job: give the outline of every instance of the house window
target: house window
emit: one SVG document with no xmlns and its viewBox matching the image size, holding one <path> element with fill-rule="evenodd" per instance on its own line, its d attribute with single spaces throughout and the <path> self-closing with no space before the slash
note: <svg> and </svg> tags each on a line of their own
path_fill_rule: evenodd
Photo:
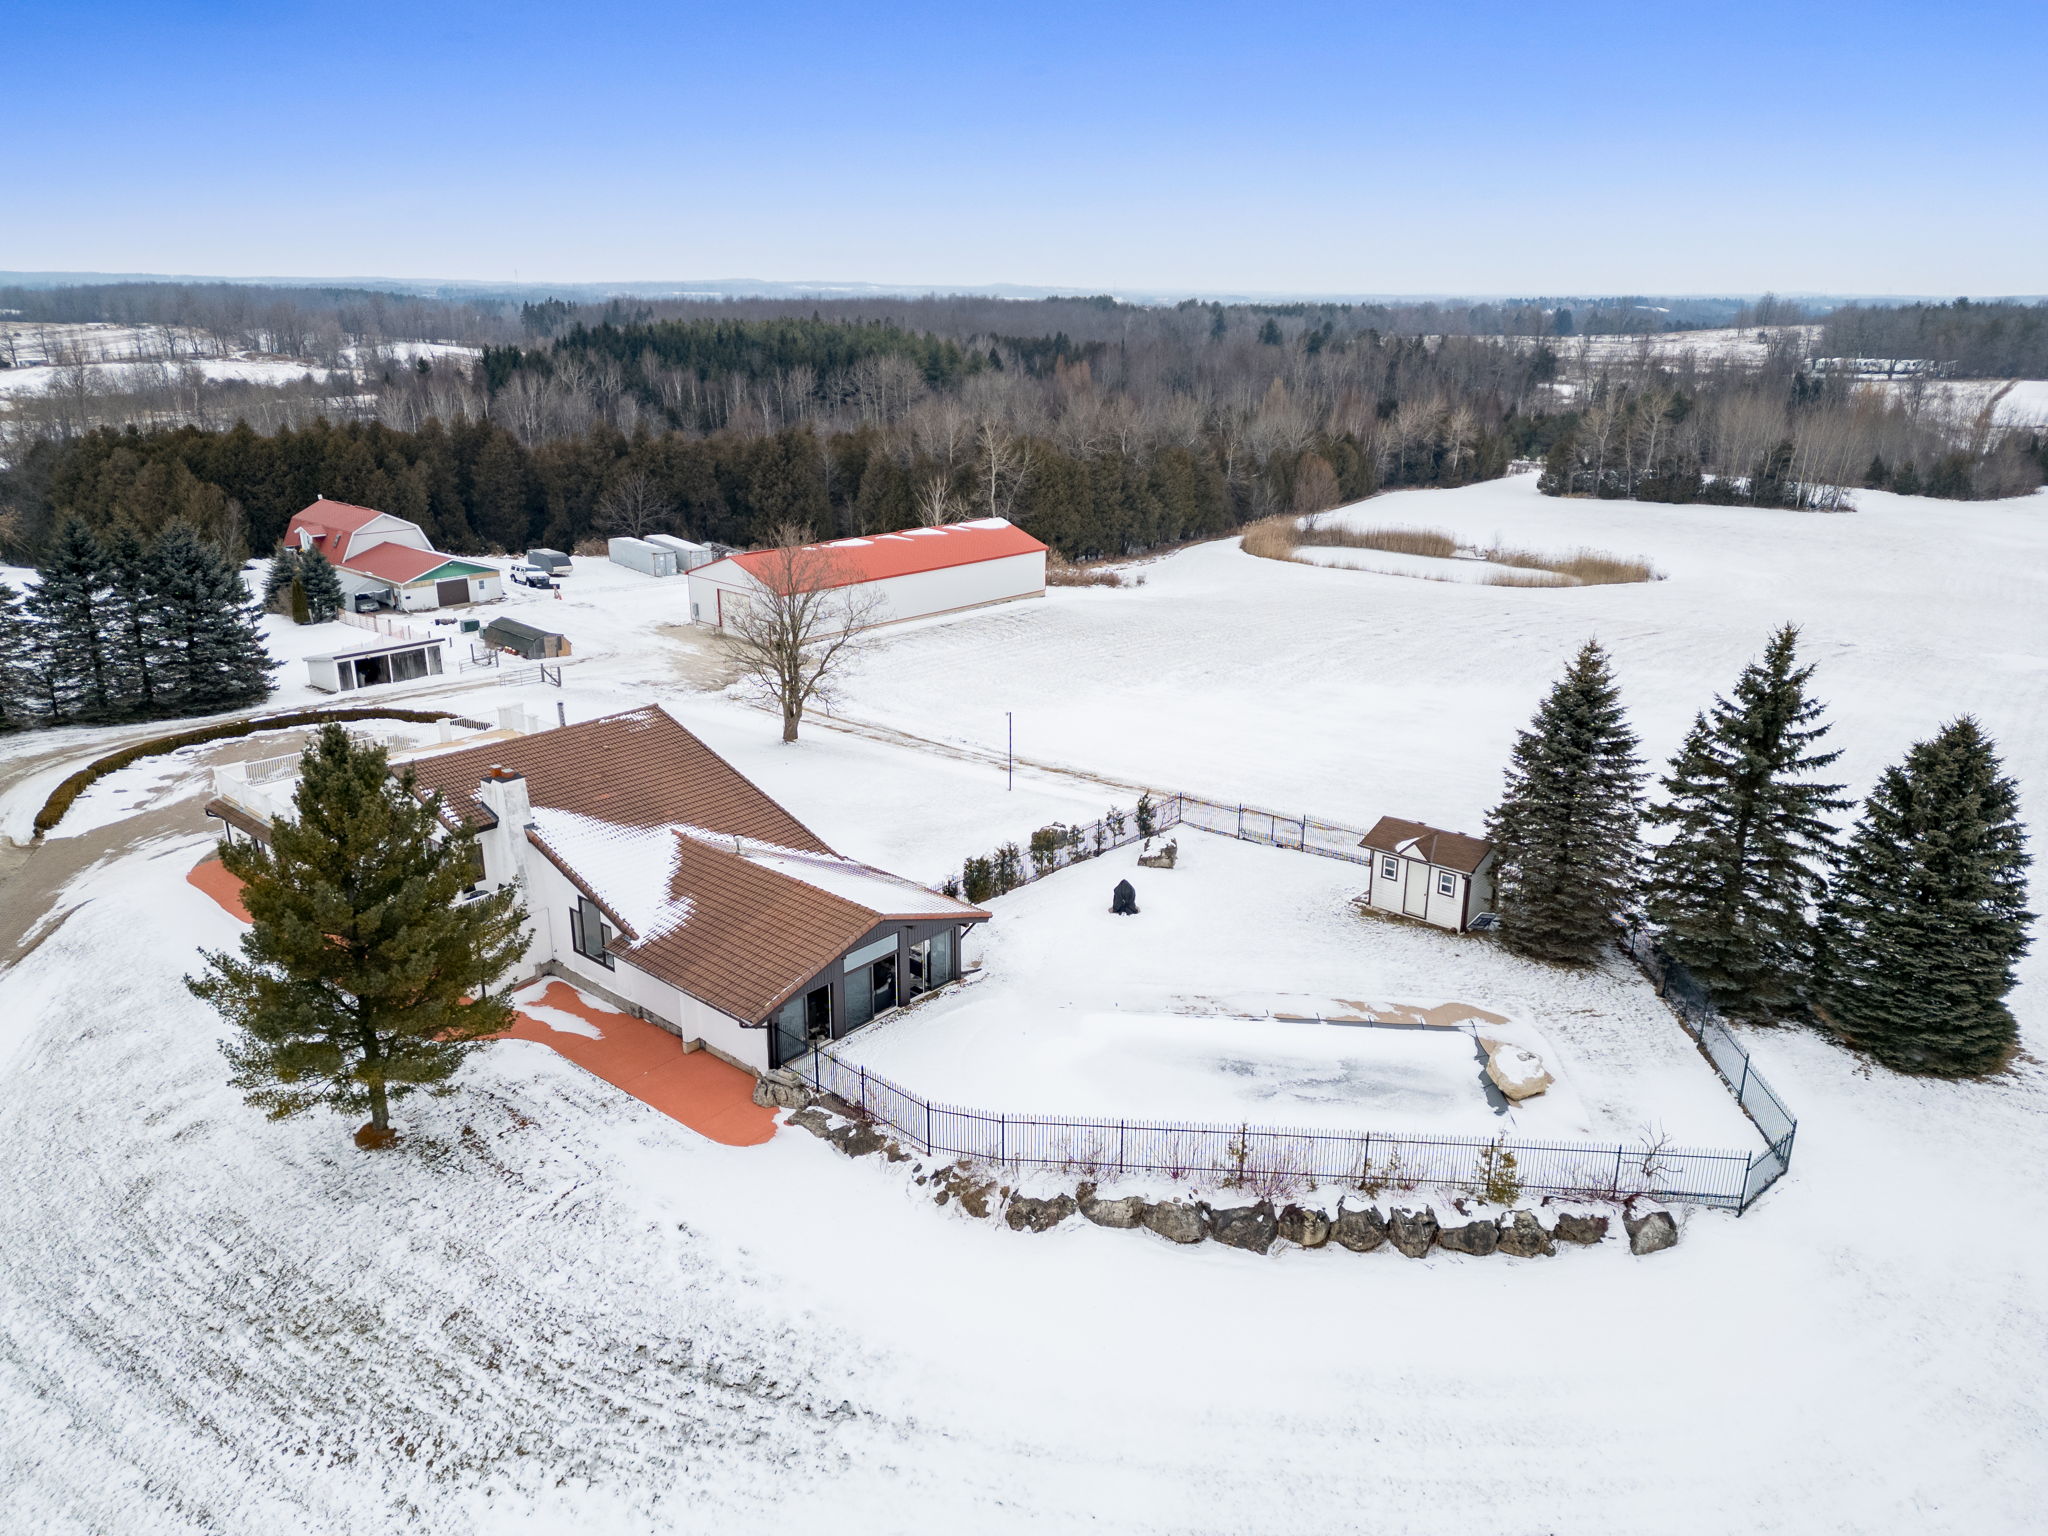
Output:
<svg viewBox="0 0 2048 1536">
<path fill-rule="evenodd" d="M 598 905 L 587 898 L 580 898 L 571 913 L 572 946 L 577 953 L 609 969 L 614 968 L 614 960 L 605 950 L 614 934 Z"/>
<path fill-rule="evenodd" d="M 485 881 L 487 872 L 484 852 L 480 843 L 472 837 L 464 846 L 464 858 L 467 868 L 467 881 L 464 890 L 473 890 Z"/>
<path fill-rule="evenodd" d="M 1457 891 L 1457 877 L 1450 872 L 1440 871 L 1437 875 L 1437 887 L 1438 893 L 1444 896 L 1455 896 Z"/>
<path fill-rule="evenodd" d="M 1399 867 L 1397 859 L 1392 856 L 1385 856 L 1382 860 L 1381 875 L 1385 880 L 1399 880 Z"/>
</svg>

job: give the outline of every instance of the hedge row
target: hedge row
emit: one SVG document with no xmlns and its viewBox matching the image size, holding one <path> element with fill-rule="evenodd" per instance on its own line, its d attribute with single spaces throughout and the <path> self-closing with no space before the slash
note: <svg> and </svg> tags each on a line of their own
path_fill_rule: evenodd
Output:
<svg viewBox="0 0 2048 1536">
<path fill-rule="evenodd" d="M 278 730 L 370 719 L 391 719 L 422 724 L 457 718 L 452 712 L 368 707 L 327 710 L 311 710 L 231 721 L 175 735 L 141 741 L 94 761 L 62 781 L 44 803 L 33 821 L 34 837 L 39 840 L 59 822 L 80 794 L 97 779 L 146 757 L 174 752 L 189 746 Z"/>
</svg>

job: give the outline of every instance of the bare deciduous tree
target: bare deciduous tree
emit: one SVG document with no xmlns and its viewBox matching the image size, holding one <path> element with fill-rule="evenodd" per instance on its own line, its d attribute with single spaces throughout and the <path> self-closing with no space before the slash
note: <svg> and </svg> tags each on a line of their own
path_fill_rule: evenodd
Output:
<svg viewBox="0 0 2048 1536">
<path fill-rule="evenodd" d="M 928 477 L 919 487 L 916 494 L 916 509 L 921 526 L 936 527 L 956 521 L 959 509 L 948 475 L 935 474 Z"/>
<path fill-rule="evenodd" d="M 863 637 L 881 619 L 885 600 L 872 587 L 849 583 L 842 557 L 811 542 L 810 529 L 786 524 L 777 529 L 774 543 L 746 566 L 758 589 L 723 609 L 721 639 L 752 694 L 781 714 L 783 742 L 796 742 L 805 707 L 830 702 L 834 681 L 846 661 L 856 653 Z"/>
<path fill-rule="evenodd" d="M 648 533 L 663 531 L 674 509 L 649 474 L 635 469 L 616 476 L 601 495 L 595 507 L 600 526 L 626 536 L 643 537 Z"/>
</svg>

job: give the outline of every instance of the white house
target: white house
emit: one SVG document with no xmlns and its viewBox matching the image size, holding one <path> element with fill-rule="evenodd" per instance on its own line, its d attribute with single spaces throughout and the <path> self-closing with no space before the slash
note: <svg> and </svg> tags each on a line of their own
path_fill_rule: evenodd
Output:
<svg viewBox="0 0 2048 1536">
<path fill-rule="evenodd" d="M 1492 870 L 1496 860 L 1494 845 L 1484 840 L 1396 818 L 1382 817 L 1360 842 L 1371 855 L 1370 906 L 1417 919 L 1454 931 L 1465 931 L 1474 917 L 1491 910 L 1493 895 Z"/>
<path fill-rule="evenodd" d="M 692 621 L 722 629 L 755 595 L 793 577 L 798 591 L 872 592 L 878 607 L 870 622 L 891 623 L 1045 595 L 1046 545 L 1004 519 L 992 518 L 825 542 L 796 551 L 760 550 L 732 555 L 689 570 L 687 578 Z"/>
<path fill-rule="evenodd" d="M 962 938 L 989 913 L 838 854 L 658 706 L 409 759 L 417 793 L 436 797 L 444 824 L 478 831 L 477 892 L 517 884 L 530 915 L 526 968 L 562 976 L 748 1071 L 763 1073 L 959 977 Z M 243 834 L 264 837 L 288 786 L 239 787 L 219 777 L 207 812 Z"/>
<path fill-rule="evenodd" d="M 417 524 L 376 510 L 320 498 L 293 516 L 283 542 L 299 550 L 318 550 L 336 569 L 344 593 L 352 599 L 361 594 L 373 594 L 381 605 L 412 611 L 497 599 L 503 596 L 502 579 L 496 568 L 438 553 Z"/>
</svg>

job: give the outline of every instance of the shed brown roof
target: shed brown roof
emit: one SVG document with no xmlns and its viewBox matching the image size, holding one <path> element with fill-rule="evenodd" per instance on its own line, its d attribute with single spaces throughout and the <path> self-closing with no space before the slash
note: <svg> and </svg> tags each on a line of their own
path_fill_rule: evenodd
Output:
<svg viewBox="0 0 2048 1536">
<path fill-rule="evenodd" d="M 421 759 L 413 765 L 420 790 L 440 793 L 450 821 L 489 826 L 492 816 L 476 797 L 477 784 L 493 766 L 525 775 L 530 800 L 541 812 L 526 836 L 577 888 L 607 910 L 621 931 L 610 949 L 635 966 L 746 1023 L 758 1022 L 879 925 L 903 921 L 983 922 L 989 913 L 839 855 L 663 710 L 651 707 L 509 741 Z M 666 880 L 659 892 L 647 886 L 650 855 L 657 879 Z"/>
<path fill-rule="evenodd" d="M 1469 874 L 1476 872 L 1495 849 L 1488 841 L 1414 822 L 1383 816 L 1361 840 L 1360 846 L 1378 851 L 1394 853 L 1412 853 L 1431 865 Z"/>
</svg>

